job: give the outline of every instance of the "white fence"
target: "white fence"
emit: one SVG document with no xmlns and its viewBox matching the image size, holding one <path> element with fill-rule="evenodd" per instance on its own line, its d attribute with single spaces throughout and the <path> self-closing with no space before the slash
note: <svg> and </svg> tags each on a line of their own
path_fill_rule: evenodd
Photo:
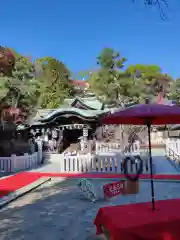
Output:
<svg viewBox="0 0 180 240">
<path fill-rule="evenodd" d="M 38 152 L 36 152 L 30 155 L 27 153 L 26 152 L 23 156 L 19 156 L 13 155 L 10 157 L 0 157 L 0 172 L 7 173 L 16 173 L 16 172 L 25 170 L 30 169 L 37 166 L 38 165 L 42 162 L 42 149 L 40 144 L 38 144 Z"/>
<path fill-rule="evenodd" d="M 180 139 L 176 138 L 169 138 L 167 139 L 166 139 L 165 143 L 166 147 L 166 151 L 167 153 L 168 149 L 171 149 L 175 154 L 180 155 Z"/>
<path fill-rule="evenodd" d="M 157 132 L 159 131 L 155 132 L 151 132 L 151 140 L 152 144 L 164 144 L 163 132 Z"/>
<path fill-rule="evenodd" d="M 96 142 L 96 153 L 103 152 L 112 152 L 113 150 L 120 151 L 121 151 L 121 147 L 120 143 L 112 142 Z"/>
<path fill-rule="evenodd" d="M 165 142 L 166 150 L 166 155 L 169 159 L 173 160 L 173 162 L 178 164 L 180 167 L 180 139 L 176 138 L 168 138 L 168 140 L 167 138 Z"/>
<path fill-rule="evenodd" d="M 125 152 L 119 147 L 121 147 L 119 143 L 99 142 L 96 143 L 96 153 L 97 154 L 93 155 L 91 153 L 84 155 L 78 155 L 72 156 L 64 155 L 64 157 L 60 162 L 61 168 L 61 172 L 114 172 L 121 173 L 123 172 L 122 163 L 122 162 L 124 155 L 131 155 L 133 156 L 140 155 L 140 146 L 139 141 L 137 141 Z M 149 172 L 148 158 L 146 153 L 142 158 L 144 159 L 143 164 L 143 172 L 145 173 Z M 137 168 L 139 163 L 137 162 L 129 165 L 128 168 L 131 173 L 136 173 Z"/>
<path fill-rule="evenodd" d="M 122 148 L 120 144 L 121 143 L 113 142 L 96 142 L 96 154 L 104 152 L 122 152 Z M 140 152 L 140 145 L 139 141 L 135 141 L 130 147 L 131 148 L 127 149 L 126 154 L 135 155 L 139 154 Z"/>
<path fill-rule="evenodd" d="M 117 153 L 110 153 L 106 155 L 94 155 L 94 156 L 90 154 L 85 155 L 73 156 L 66 156 L 60 161 L 61 167 L 61 172 L 80 172 L 78 173 L 87 172 L 100 172 L 123 173 L 122 162 L 122 155 Z M 130 173 L 136 173 L 136 172 L 139 167 L 139 163 L 137 162 L 133 164 L 129 164 L 128 167 Z M 149 167 L 148 163 L 147 158 L 144 158 L 143 165 L 143 172 L 145 173 L 149 172 Z"/>
</svg>

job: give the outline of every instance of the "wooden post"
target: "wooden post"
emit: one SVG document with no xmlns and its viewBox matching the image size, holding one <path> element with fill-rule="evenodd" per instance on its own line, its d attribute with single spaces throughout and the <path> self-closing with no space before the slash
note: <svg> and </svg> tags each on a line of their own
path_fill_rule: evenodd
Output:
<svg viewBox="0 0 180 240">
<path fill-rule="evenodd" d="M 15 154 L 12 154 L 11 157 L 11 164 L 10 171 L 11 173 L 15 173 L 17 170 L 17 162 L 16 161 L 17 159 Z M 9 172 L 8 168 L 6 171 Z"/>
<path fill-rule="evenodd" d="M 131 194 L 137 194 L 139 191 L 139 180 L 135 181 L 131 181 L 128 179 L 126 179 L 125 182 L 125 186 L 124 195 Z"/>
</svg>

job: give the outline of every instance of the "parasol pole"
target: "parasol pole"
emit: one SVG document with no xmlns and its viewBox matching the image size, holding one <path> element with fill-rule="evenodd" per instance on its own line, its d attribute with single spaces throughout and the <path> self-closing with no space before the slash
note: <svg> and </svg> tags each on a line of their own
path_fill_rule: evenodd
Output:
<svg viewBox="0 0 180 240">
<path fill-rule="evenodd" d="M 151 143 L 151 124 L 147 124 L 148 132 L 149 148 L 149 155 L 150 167 L 150 171 L 151 187 L 151 191 L 152 205 L 152 209 L 154 212 L 155 208 L 155 203 L 154 192 L 154 188 L 153 173 L 153 169 L 152 158 Z"/>
</svg>

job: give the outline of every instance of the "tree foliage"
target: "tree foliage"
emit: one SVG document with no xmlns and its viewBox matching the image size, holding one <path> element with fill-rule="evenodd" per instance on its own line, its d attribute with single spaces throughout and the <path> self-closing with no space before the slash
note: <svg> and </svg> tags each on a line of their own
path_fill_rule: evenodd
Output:
<svg viewBox="0 0 180 240">
<path fill-rule="evenodd" d="M 97 63 L 99 67 L 99 69 L 91 74 L 88 80 L 92 88 L 97 95 L 98 96 L 103 100 L 107 102 L 115 102 L 119 105 L 122 101 L 121 96 L 121 92 L 124 91 L 124 96 L 126 91 L 126 86 L 127 86 L 129 78 L 127 79 L 126 73 L 121 71 L 123 70 L 126 59 L 127 58 L 121 57 L 120 53 L 110 48 L 105 48 L 100 54 L 97 58 Z M 123 84 L 126 82 L 127 84 Z"/>
<path fill-rule="evenodd" d="M 164 74 L 159 66 L 153 64 L 149 65 L 141 64 L 137 64 L 126 67 L 127 59 L 119 53 L 120 52 L 110 48 L 104 48 L 97 57 L 97 68 L 94 70 L 86 71 L 82 72 L 86 77 L 91 89 L 101 101 L 107 104 L 112 104 L 118 106 L 123 106 L 127 103 L 133 101 L 140 102 L 144 102 L 145 98 L 153 99 L 160 92 L 161 92 L 173 99 L 180 101 L 180 80 L 173 81 L 172 77 L 166 74 Z M 73 86 L 71 78 L 71 72 L 63 62 L 51 57 L 44 57 L 32 61 L 18 53 L 14 50 L 10 49 L 13 53 L 16 59 L 16 63 L 11 76 L 0 75 L 0 106 L 5 106 L 23 109 L 28 113 L 31 113 L 38 108 L 55 108 L 59 107 L 65 98 L 77 96 L 84 96 L 83 90 L 79 90 Z"/>
<path fill-rule="evenodd" d="M 38 78 L 42 85 L 41 93 L 39 97 L 39 104 L 41 107 L 50 108 L 55 108 L 57 107 L 63 102 L 64 98 L 71 96 L 74 94 L 74 90 L 70 79 L 71 74 L 67 67 L 66 67 L 64 63 L 61 62 L 54 58 L 48 57 L 43 57 L 45 58 L 38 59 L 36 60 L 36 64 L 40 65 L 41 70 L 39 74 Z"/>
<path fill-rule="evenodd" d="M 5 92 L 6 94 L 0 96 L 2 104 L 5 105 L 16 108 L 26 109 L 27 113 L 28 112 L 32 111 L 33 106 L 36 104 L 36 96 L 39 91 L 40 91 L 40 85 L 34 75 L 34 68 L 33 63 L 23 56 L 19 55 L 18 53 L 14 53 L 14 54 L 16 58 L 16 64 L 11 77 L 1 76 L 0 78 L 0 82 L 3 83 Z"/>
<path fill-rule="evenodd" d="M 69 70 L 65 65 L 65 64 L 52 57 L 46 57 L 38 59 L 33 62 L 24 56 L 18 53 L 14 49 L 10 49 L 16 59 L 16 63 L 14 68 L 12 72 L 12 76 L 0 75 L 0 99 L 1 107 L 8 107 L 19 108 L 31 114 L 35 109 L 43 107 L 44 108 L 55 108 L 59 106 L 65 98 L 69 96 L 73 96 L 74 92 L 73 86 L 70 81 L 70 76 L 71 74 Z"/>
<path fill-rule="evenodd" d="M 172 80 L 172 78 L 166 74 L 163 74 L 160 67 L 156 65 L 149 65 L 137 64 L 127 68 L 126 71 L 127 72 L 133 77 L 136 79 L 136 85 L 138 86 L 140 99 L 143 100 L 146 98 L 150 98 L 151 99 L 158 94 L 158 93 L 163 91 L 166 94 L 169 90 L 169 84 Z"/>
<path fill-rule="evenodd" d="M 156 65 L 152 65 L 138 64 L 130 66 L 124 70 L 124 65 L 128 59 L 121 57 L 120 53 L 112 49 L 106 48 L 100 54 L 97 58 L 98 70 L 94 71 L 90 76 L 88 80 L 91 87 L 98 97 L 102 99 L 107 103 L 116 103 L 116 105 L 122 105 L 129 101 L 136 101 L 143 102 L 147 98 L 152 99 L 157 96 L 159 92 L 163 92 L 166 95 L 169 91 L 169 86 L 173 79 L 168 75 L 163 73 L 160 67 Z"/>
<path fill-rule="evenodd" d="M 179 105 L 180 103 L 180 78 L 179 78 L 174 81 L 172 83 L 170 87 L 170 90 L 169 95 L 170 99 L 175 100 Z"/>
</svg>

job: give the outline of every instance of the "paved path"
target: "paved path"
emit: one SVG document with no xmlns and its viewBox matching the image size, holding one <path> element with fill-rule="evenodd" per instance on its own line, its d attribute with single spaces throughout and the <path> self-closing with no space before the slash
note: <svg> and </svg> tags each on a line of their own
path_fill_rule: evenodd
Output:
<svg viewBox="0 0 180 240">
<path fill-rule="evenodd" d="M 156 174 L 179 174 L 179 173 L 173 165 L 167 160 L 163 158 L 165 157 L 159 156 L 158 157 L 154 157 L 153 160 L 153 161 L 155 164 Z"/>
<path fill-rule="evenodd" d="M 51 239 L 56 240 L 93 240 L 97 239 L 95 235 L 95 229 L 93 225 L 93 221 L 99 208 L 105 206 L 109 205 L 126 204 L 136 202 L 150 201 L 150 183 L 146 181 L 141 182 L 140 193 L 134 196 L 118 196 L 113 198 L 109 201 L 103 201 L 95 203 L 92 203 L 84 199 L 79 193 L 77 186 L 77 180 L 70 180 L 62 181 L 62 179 L 54 179 L 52 183 L 48 183 L 42 187 L 11 204 L 0 212 L 0 240 L 33 240 L 41 240 L 39 239 L 47 240 Z M 179 183 L 169 183 L 155 182 L 155 194 L 157 199 L 180 198 L 180 192 Z M 100 186 L 111 181 L 107 180 L 93 180 L 96 186 Z"/>
<path fill-rule="evenodd" d="M 153 150 L 153 162 L 155 165 L 156 174 L 179 174 L 179 173 L 175 167 L 171 164 L 171 162 L 164 157 L 165 153 L 165 151 L 160 149 L 161 150 L 156 149 L 158 150 Z"/>
<path fill-rule="evenodd" d="M 98 239 L 95 234 L 95 229 L 93 225 L 93 221 L 99 208 L 108 205 L 127 204 L 135 202 L 145 202 L 151 200 L 150 193 L 150 181 L 141 181 L 140 186 L 140 191 L 137 195 L 131 196 L 117 196 L 108 201 L 101 201 L 96 203 L 92 203 L 84 199 L 80 194 L 77 185 L 77 180 L 65 180 L 61 178 L 54 178 L 51 183 L 47 183 L 28 195 L 25 196 L 12 203 L 0 212 L 0 240 L 33 240 L 31 239 L 38 240 L 42 239 L 45 240 L 93 240 Z M 172 198 L 180 198 L 180 183 L 166 182 L 159 182 L 161 181 L 155 183 L 155 196 L 157 200 Z M 173 166 L 162 156 L 162 152 L 155 151 L 157 152 L 153 152 L 153 161 L 155 164 L 157 173 L 162 173 L 177 174 L 177 172 Z M 58 172 L 59 166 L 58 160 L 50 164 L 47 164 L 33 171 L 48 172 Z M 93 179 L 95 186 L 102 187 L 103 185 L 112 181 L 116 181 L 116 179 L 112 180 L 104 179 L 97 180 Z"/>
<path fill-rule="evenodd" d="M 40 166 L 40 167 L 30 170 L 33 172 L 45 172 L 56 173 L 60 173 L 61 171 L 60 162 L 64 160 L 63 159 L 64 155 L 62 154 L 52 154 L 48 155 L 47 159 L 45 159 L 45 164 Z"/>
</svg>

